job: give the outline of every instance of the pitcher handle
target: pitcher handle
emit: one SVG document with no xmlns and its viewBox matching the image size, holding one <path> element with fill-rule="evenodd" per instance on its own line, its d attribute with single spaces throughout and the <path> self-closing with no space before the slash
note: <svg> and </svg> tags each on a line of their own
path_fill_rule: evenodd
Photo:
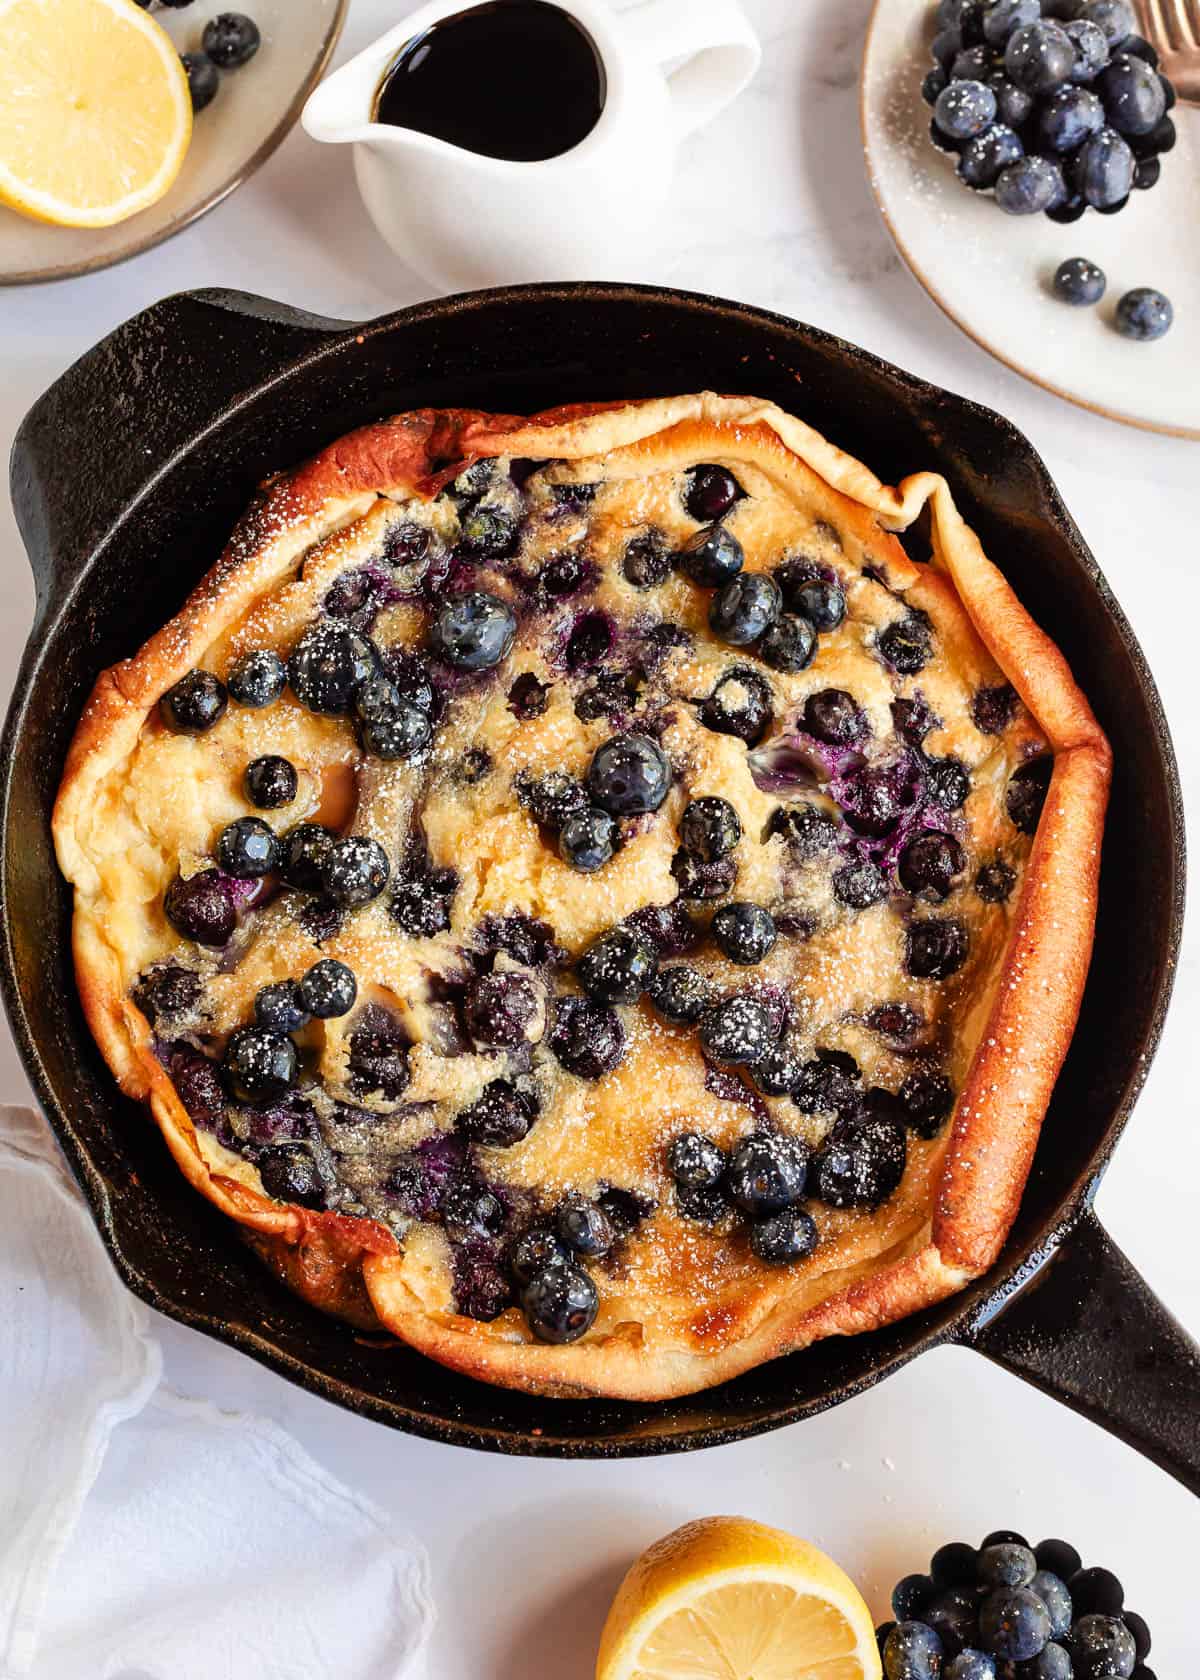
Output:
<svg viewBox="0 0 1200 1680">
<path fill-rule="evenodd" d="M 677 132 L 681 137 L 704 125 L 739 94 L 754 76 L 761 60 L 761 48 L 753 28 L 737 0 L 646 0 L 621 12 L 619 18 L 656 65 L 677 65 L 666 77 L 671 96 Z"/>
</svg>

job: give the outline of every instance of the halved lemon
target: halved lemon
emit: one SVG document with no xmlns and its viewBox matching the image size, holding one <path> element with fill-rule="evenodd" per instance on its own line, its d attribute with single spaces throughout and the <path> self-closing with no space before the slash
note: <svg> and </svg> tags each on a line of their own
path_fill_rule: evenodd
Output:
<svg viewBox="0 0 1200 1680">
<path fill-rule="evenodd" d="M 596 1671 L 597 1680 L 880 1680 L 881 1666 L 869 1610 L 848 1575 L 819 1549 L 782 1531 L 743 1518 L 712 1517 L 687 1524 L 655 1543 L 636 1561 L 619 1588 L 604 1627 Z"/>
<path fill-rule="evenodd" d="M 153 204 L 164 195 L 179 174 L 191 138 L 192 114 L 187 78 L 177 52 L 164 30 L 131 0 L 0 0 L 0 203 L 37 220 L 70 227 L 103 227 L 124 220 Z"/>
</svg>

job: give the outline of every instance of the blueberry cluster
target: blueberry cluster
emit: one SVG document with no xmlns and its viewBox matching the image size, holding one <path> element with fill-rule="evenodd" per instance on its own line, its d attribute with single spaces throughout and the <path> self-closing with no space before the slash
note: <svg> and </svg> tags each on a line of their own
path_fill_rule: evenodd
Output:
<svg viewBox="0 0 1200 1680">
<path fill-rule="evenodd" d="M 620 819 L 649 813 L 661 808 L 673 780 L 670 763 L 659 744 L 649 736 L 635 731 L 622 731 L 597 747 L 583 782 L 563 771 L 551 771 L 537 778 L 519 772 L 514 785 L 519 804 L 556 837 L 560 855 L 573 869 L 592 874 L 611 858 L 621 843 Z"/>
<path fill-rule="evenodd" d="M 542 1341 L 559 1344 L 575 1341 L 591 1328 L 599 1308 L 598 1294 L 584 1262 L 608 1257 L 651 1208 L 630 1192 L 608 1189 L 592 1200 L 576 1192 L 564 1198 L 547 1223 L 530 1227 L 514 1244 L 509 1265 L 517 1285 L 520 1304 L 532 1332 Z"/>
<path fill-rule="evenodd" d="M 357 982 L 351 969 L 334 959 L 322 959 L 312 966 L 298 982 L 290 979 L 270 984 L 259 991 L 255 1000 L 255 1025 L 237 1029 L 228 1040 L 222 1062 L 226 1084 L 237 1101 L 256 1104 L 279 1098 L 295 1084 L 300 1065 L 298 1052 L 291 1036 L 313 1021 L 347 1015 L 357 998 Z"/>
<path fill-rule="evenodd" d="M 211 104 L 219 89 L 221 72 L 240 68 L 253 58 L 261 45 L 261 33 L 254 21 L 247 14 L 226 12 L 210 20 L 204 27 L 201 50 L 184 53 L 180 57 L 188 80 L 193 110 L 197 114 Z M 136 0 L 145 10 L 156 4 L 171 9 L 182 9 L 193 0 Z"/>
<path fill-rule="evenodd" d="M 1164 336 L 1173 324 L 1174 312 L 1171 302 L 1163 293 L 1153 288 L 1139 287 L 1127 292 L 1119 299 L 1113 317 L 1113 325 L 1121 335 L 1142 342 L 1154 341 Z M 1076 307 L 1096 305 L 1105 295 L 1107 281 L 1103 271 L 1088 259 L 1078 257 L 1064 260 L 1056 269 L 1052 283 L 1053 294 L 1062 301 Z"/>
<path fill-rule="evenodd" d="M 760 1132 L 742 1140 L 729 1155 L 702 1134 L 688 1133 L 675 1137 L 668 1150 L 668 1165 L 675 1183 L 677 1204 L 685 1217 L 712 1224 L 734 1209 L 749 1223 L 749 1244 L 754 1256 L 767 1265 L 785 1265 L 804 1259 L 818 1247 L 819 1233 L 811 1214 L 799 1205 L 804 1196 L 812 1154 L 802 1140 L 778 1133 Z"/>
<path fill-rule="evenodd" d="M 941 1547 L 932 1557 L 929 1574 L 904 1577 L 893 1591 L 892 1607 L 897 1619 L 876 1629 L 886 1680 L 1156 1680 L 1145 1662 L 1151 1648 L 1151 1635 L 1143 1618 L 1125 1608 L 1122 1584 L 1105 1568 L 1083 1568 L 1078 1551 L 1066 1541 L 1049 1538 L 1033 1549 L 1020 1534 L 1002 1530 L 987 1536 L 978 1550 L 958 1541 Z"/>
<path fill-rule="evenodd" d="M 934 108 L 930 135 L 938 148 L 958 154 L 957 174 L 970 189 L 993 192 L 997 204 L 1010 215 L 1045 213 L 1057 222 L 1073 222 L 1089 207 L 1109 215 L 1124 207 L 1132 189 L 1151 189 L 1160 177 L 1160 156 L 1174 146 L 1176 135 L 1168 113 L 1177 99 L 1151 45 L 1135 32 L 1136 20 L 1127 0 L 938 0 L 932 52 L 934 67 L 924 76 L 923 97 Z"/>
</svg>

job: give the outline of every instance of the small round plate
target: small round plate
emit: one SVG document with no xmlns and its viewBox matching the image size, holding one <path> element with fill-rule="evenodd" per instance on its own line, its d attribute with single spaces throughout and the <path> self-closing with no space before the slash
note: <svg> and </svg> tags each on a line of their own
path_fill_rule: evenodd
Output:
<svg viewBox="0 0 1200 1680">
<path fill-rule="evenodd" d="M 1060 226 L 1042 215 L 1020 219 L 1000 212 L 989 194 L 973 193 L 955 178 L 954 157 L 938 150 L 928 136 L 931 112 L 920 96 L 935 8 L 921 0 L 876 0 L 864 55 L 861 84 L 861 120 L 871 187 L 902 258 L 935 302 L 977 343 L 1025 377 L 1075 403 L 1129 424 L 1200 440 L 1200 108 L 1175 107 L 1178 144 L 1162 161 L 1162 179 L 1152 191 L 1135 192 L 1121 213 L 1107 217 L 1090 210 L 1076 223 Z M 1144 345 L 1120 338 L 1111 323 L 1119 295 L 1136 286 L 1153 286 L 1168 294 L 1176 309 L 1175 323 L 1164 340 Z M 1061 260 L 1078 254 L 1097 262 L 1109 278 L 1107 295 L 1096 308 L 1073 308 L 1053 298 L 1049 281 Z"/>
<path fill-rule="evenodd" d="M 262 32 L 262 46 L 248 65 L 223 75 L 215 101 L 196 118 L 192 144 L 179 177 L 162 201 L 127 221 L 107 229 L 75 230 L 43 225 L 0 206 L 0 286 L 49 281 L 102 269 L 155 246 L 195 221 L 238 187 L 270 156 L 297 120 L 307 96 L 325 70 L 341 31 L 350 0 L 239 0 L 235 8 L 251 14 Z M 182 52 L 198 48 L 205 22 L 222 11 L 232 9 L 230 0 L 197 0 L 183 10 L 158 9 L 154 14 Z"/>
</svg>

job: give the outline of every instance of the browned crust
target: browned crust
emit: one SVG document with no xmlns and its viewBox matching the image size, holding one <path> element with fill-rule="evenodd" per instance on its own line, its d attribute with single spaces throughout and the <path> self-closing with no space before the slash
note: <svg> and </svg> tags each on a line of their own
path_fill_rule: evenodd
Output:
<svg viewBox="0 0 1200 1680">
<path fill-rule="evenodd" d="M 891 488 L 800 421 L 754 399 L 703 395 L 635 403 L 566 407 L 528 419 L 466 411 L 420 411 L 360 429 L 266 486 L 219 560 L 174 619 L 133 658 L 101 674 L 72 741 L 53 819 L 60 863 L 77 888 L 74 952 L 87 1021 L 125 1092 L 148 1102 L 179 1166 L 194 1186 L 246 1229 L 255 1249 L 305 1298 L 366 1328 L 380 1321 L 411 1346 L 480 1379 L 563 1397 L 597 1394 L 652 1400 L 693 1392 L 823 1337 L 877 1328 L 945 1298 L 993 1263 L 1016 1214 L 1045 1110 L 1074 1028 L 1090 956 L 1111 753 L 1058 648 L 1035 625 L 958 514 L 944 479 L 921 473 Z M 606 471 L 631 474 L 705 458 L 750 462 L 782 483 L 821 496 L 884 558 L 892 587 L 952 587 L 983 641 L 1042 729 L 1057 759 L 991 1012 L 960 1098 L 930 1230 L 836 1286 L 818 1305 L 798 1308 L 781 1292 L 755 1324 L 723 1346 L 646 1354 L 636 1325 L 560 1348 L 531 1344 L 517 1332 L 429 1310 L 410 1289 L 398 1245 L 382 1227 L 269 1202 L 252 1184 L 209 1165 L 172 1083 L 152 1053 L 148 1024 L 114 981 L 115 963 L 87 913 L 90 864 L 74 840 L 75 817 L 103 775 L 129 751 L 157 698 L 194 664 L 216 636 L 291 568 L 318 537 L 360 516 L 380 492 L 432 496 L 470 461 L 500 452 L 573 461 L 604 456 Z M 910 524 L 929 505 L 936 574 L 913 565 L 891 533 Z"/>
</svg>

